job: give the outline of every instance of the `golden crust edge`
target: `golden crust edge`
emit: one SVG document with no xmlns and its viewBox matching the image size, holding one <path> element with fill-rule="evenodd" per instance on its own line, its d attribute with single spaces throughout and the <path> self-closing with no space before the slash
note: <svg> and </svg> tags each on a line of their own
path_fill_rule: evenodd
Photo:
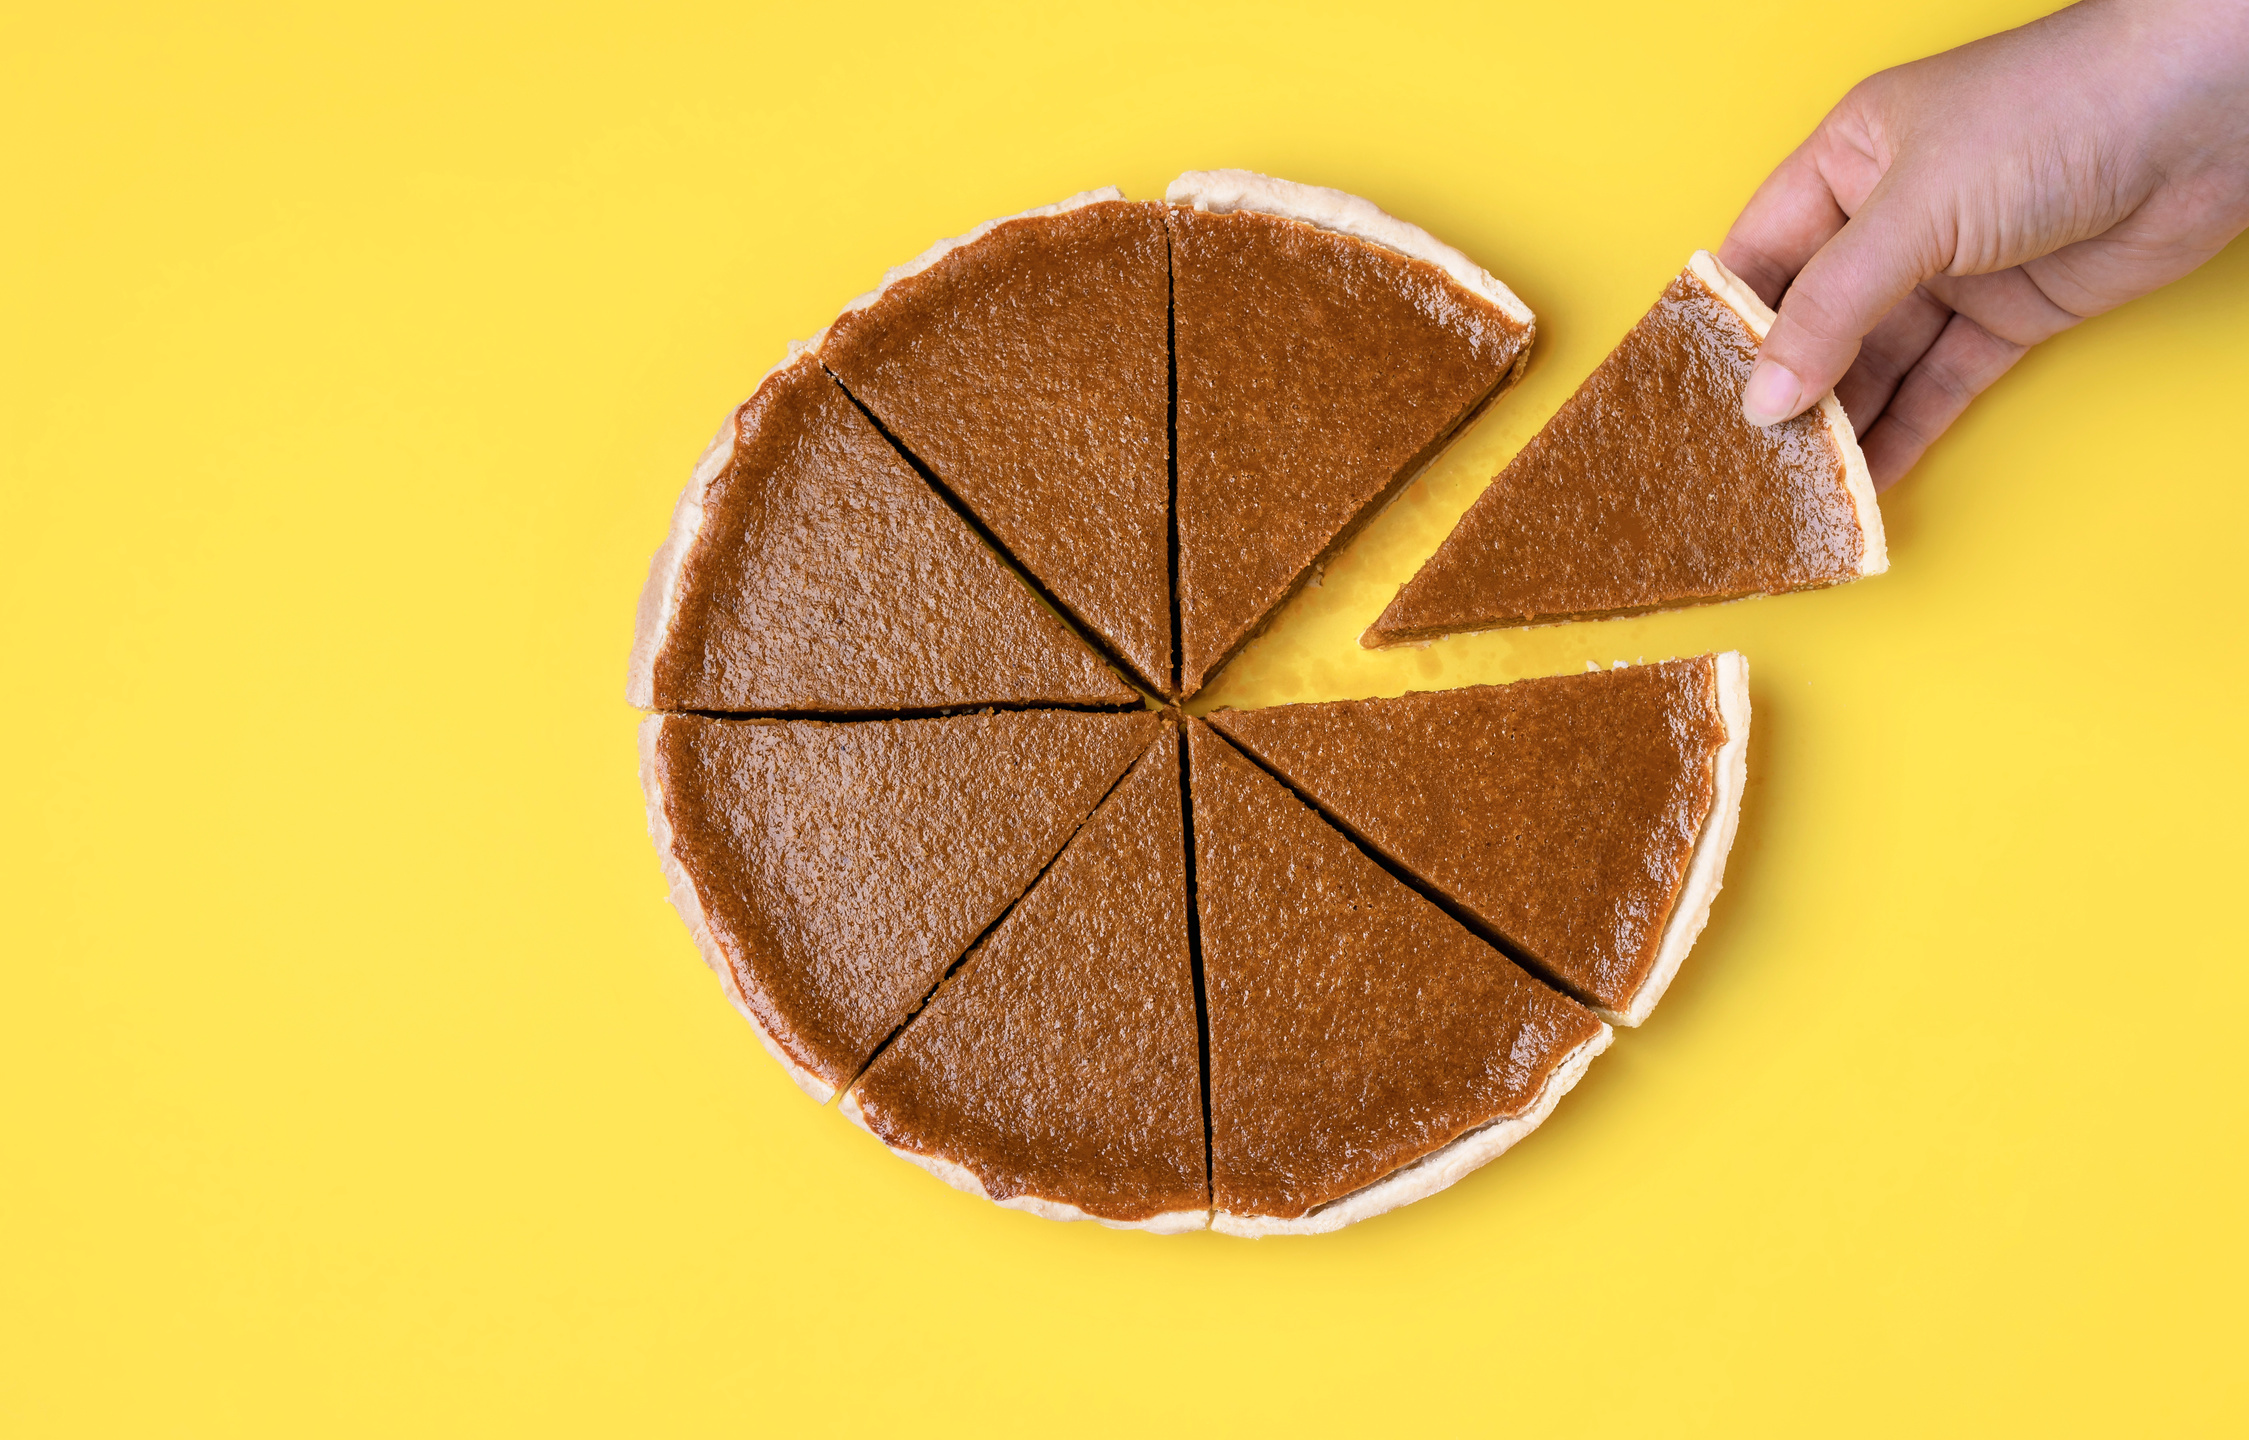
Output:
<svg viewBox="0 0 2249 1440">
<path fill-rule="evenodd" d="M 856 1084 L 843 1095 L 839 1108 L 847 1120 L 876 1139 L 889 1153 L 928 1172 L 951 1187 L 999 1206 L 1057 1222 L 1092 1221 L 1110 1229 L 1147 1231 L 1156 1234 L 1188 1233 L 1209 1228 L 1210 1210 L 1202 1209 L 1163 1212 L 1139 1221 L 1123 1221 L 1095 1215 L 1069 1203 L 1028 1194 L 995 1201 L 974 1172 L 946 1157 L 892 1146 L 873 1130 L 857 1101 Z"/>
<path fill-rule="evenodd" d="M 778 1044 L 748 1004 L 734 969 L 712 932 L 697 887 L 674 851 L 674 837 L 657 772 L 657 746 L 664 726 L 673 716 L 649 715 L 639 726 L 640 773 L 651 839 L 657 851 L 668 888 L 667 899 L 679 913 L 705 964 L 717 975 L 728 1002 L 747 1020 L 763 1047 L 801 1089 L 822 1105 L 835 1095 L 835 1087 L 802 1067 Z"/>
<path fill-rule="evenodd" d="M 1511 289 L 1460 251 L 1421 228 L 1389 214 L 1367 199 L 1344 191 L 1286 180 L 1243 169 L 1186 170 L 1166 187 L 1165 201 L 1215 213 L 1245 210 L 1294 220 L 1355 238 L 1438 267 L 1457 283 L 1525 327 L 1536 327 L 1533 312 Z"/>
<path fill-rule="evenodd" d="M 1751 716 L 1747 658 L 1738 651 L 1726 651 L 1715 656 L 1715 689 L 1726 734 L 1715 759 L 1712 805 L 1691 852 L 1688 871 L 1665 926 L 1654 965 L 1622 1012 L 1593 1007 L 1604 1020 L 1619 1026 L 1636 1027 L 1644 1022 L 1664 995 L 1706 924 L 1713 902 L 1722 888 L 1725 865 L 1738 829 L 1741 802 L 1746 785 L 1746 755 Z"/>
<path fill-rule="evenodd" d="M 953 251 L 971 245 L 1002 225 L 1015 221 L 1056 216 L 1095 204 L 1122 201 L 1126 198 L 1118 187 L 1110 185 L 1078 193 L 1059 201 L 984 221 L 960 235 L 939 240 L 911 259 L 886 270 L 876 286 L 851 300 L 839 311 L 839 316 L 867 308 L 879 300 L 891 287 L 928 269 Z"/>
<path fill-rule="evenodd" d="M 1597 1032 L 1566 1055 L 1532 1103 L 1521 1111 L 1471 1130 L 1390 1175 L 1302 1217 L 1283 1219 L 1213 1210 L 1210 1227 L 1214 1232 L 1244 1238 L 1329 1233 L 1437 1194 L 1499 1157 L 1543 1123 L 1563 1097 L 1581 1080 L 1589 1065 L 1613 1043 L 1614 1029 L 1604 1023 Z"/>
<path fill-rule="evenodd" d="M 1861 578 L 1886 572 L 1888 565 L 1885 528 L 1865 458 L 1851 423 L 1832 388 L 1818 402 L 1819 413 L 1841 455 L 1846 485 L 1862 535 L 1862 552 L 1857 570 Z M 1746 323 L 1761 344 L 1766 339 L 1777 315 L 1751 288 L 1709 251 L 1697 250 L 1686 267 Z"/>
</svg>

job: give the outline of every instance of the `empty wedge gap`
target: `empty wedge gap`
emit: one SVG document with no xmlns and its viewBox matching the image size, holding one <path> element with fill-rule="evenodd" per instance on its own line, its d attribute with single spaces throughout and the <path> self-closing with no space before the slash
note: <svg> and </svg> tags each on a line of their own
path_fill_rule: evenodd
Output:
<svg viewBox="0 0 2249 1440">
<path fill-rule="evenodd" d="M 1190 758 L 1188 746 L 1182 733 L 1179 754 L 1182 819 L 1188 946 L 1198 1034 L 1198 1053 L 1206 1164 L 1206 1193 L 1212 1193 L 1214 1124 L 1211 1109 L 1210 1027 L 1203 954 L 1200 941 L 1199 912 Z"/>
<path fill-rule="evenodd" d="M 875 429 L 977 536 L 1038 596 L 1040 600 L 1123 678 L 1152 697 L 1163 696 L 1166 687 L 1149 679 L 1123 658 L 1095 629 L 1061 604 L 1057 598 L 979 518 L 963 499 L 866 404 L 858 397 L 832 369 L 826 373 Z"/>
<path fill-rule="evenodd" d="M 884 1037 L 850 1079 L 836 1088 L 838 1097 L 848 1092 L 915 1020 L 985 941 L 1038 886 L 1066 850 L 1107 803 L 1120 785 L 1135 772 L 1156 742 L 1153 736 L 1148 745 L 1123 769 L 1028 882 L 962 950 L 892 1031 Z"/>
<path fill-rule="evenodd" d="M 1466 909 L 1378 848 L 1339 816 L 1297 786 L 1248 747 L 1213 727 L 1210 732 L 1233 748 L 1298 799 L 1372 861 L 1413 892 L 1433 904 L 1477 938 L 1492 946 L 1540 982 L 1581 1004 L 1592 1007 L 1600 1003 L 1555 974 L 1550 968 Z"/>
</svg>

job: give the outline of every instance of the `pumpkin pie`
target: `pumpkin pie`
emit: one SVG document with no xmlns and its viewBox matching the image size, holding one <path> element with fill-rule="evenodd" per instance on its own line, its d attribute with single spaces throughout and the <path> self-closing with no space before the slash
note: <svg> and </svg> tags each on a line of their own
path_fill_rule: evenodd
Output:
<svg viewBox="0 0 2249 1440">
<path fill-rule="evenodd" d="M 886 274 L 882 287 L 847 306 L 818 344 L 822 361 L 895 439 L 975 516 L 994 541 L 1149 689 L 1169 694 L 1173 672 L 1169 544 L 1169 278 L 1162 206 L 1125 201 L 1111 188 L 981 226 Z"/>
<path fill-rule="evenodd" d="M 1611 1039 L 1611 1029 L 1583 1007 L 1548 988 L 1393 876 L 1199 720 L 1190 724 L 1195 887 L 1208 1021 L 1213 1229 L 1248 1236 L 1333 1230 L 1441 1190 L 1503 1152 L 1540 1123 Z"/>
<path fill-rule="evenodd" d="M 1163 720 L 1145 709 L 1135 714 L 1035 711 L 850 723 L 659 714 L 642 725 L 643 782 L 651 828 L 677 908 L 727 992 L 773 1054 L 808 1093 L 823 1101 L 852 1080 L 969 946 L 1022 894 L 1154 738 Z"/>
<path fill-rule="evenodd" d="M 994 705 L 1137 706 L 1141 697 L 1004 565 L 859 412 L 810 351 L 800 348 L 729 418 L 684 492 L 643 594 L 628 681 L 628 700 L 644 709 L 827 714 L 916 711 Z"/>
<path fill-rule="evenodd" d="M 1831 585 L 1883 572 L 1888 562 L 1881 517 L 1855 433 L 1832 392 L 1809 412 L 1772 427 L 1753 427 L 1741 413 L 1740 394 L 1774 314 L 1708 252 L 1698 252 L 1650 311 L 1490 485 L 1363 638 L 1370 646 L 1416 641 L 1447 633 L 1594 618 Z"/>
<path fill-rule="evenodd" d="M 1532 313 L 1508 289 L 1452 247 L 1355 196 L 1238 170 L 1185 173 L 1169 187 L 1176 383 L 1177 526 L 1182 695 L 1192 694 L 1267 622 L 1282 603 L 1441 450 L 1473 413 L 1520 373 L 1535 331 Z"/>
<path fill-rule="evenodd" d="M 897 1153 L 963 1189 L 1041 1216 L 1168 1232 L 1205 1227 L 1209 1203 L 1195 991 L 1189 947 L 1180 750 L 1176 726 L 1170 724 L 1049 868 L 843 1098 L 843 1111 Z"/>
<path fill-rule="evenodd" d="M 1411 875 L 1447 908 L 1487 936 L 1499 937 L 1531 965 L 1614 1023 L 1636 1025 L 1648 1017 L 1706 922 L 1735 832 L 1744 780 L 1750 712 L 1745 659 L 1729 652 L 1657 664 L 1390 698 L 1287 706 L 1211 715 L 1211 723 L 1359 841 Z"/>
</svg>

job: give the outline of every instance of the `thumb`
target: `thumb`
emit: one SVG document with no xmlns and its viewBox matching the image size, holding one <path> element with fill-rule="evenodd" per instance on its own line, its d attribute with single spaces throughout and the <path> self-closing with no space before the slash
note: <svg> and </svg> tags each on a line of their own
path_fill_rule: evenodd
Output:
<svg viewBox="0 0 2249 1440">
<path fill-rule="evenodd" d="M 1945 266 L 1930 206 L 1892 186 L 1886 176 L 1859 210 L 1805 265 L 1787 290 L 1743 392 L 1742 409 L 1750 423 L 1764 427 L 1791 418 L 1817 402 L 1846 374 L 1865 336 L 1900 301 Z"/>
</svg>

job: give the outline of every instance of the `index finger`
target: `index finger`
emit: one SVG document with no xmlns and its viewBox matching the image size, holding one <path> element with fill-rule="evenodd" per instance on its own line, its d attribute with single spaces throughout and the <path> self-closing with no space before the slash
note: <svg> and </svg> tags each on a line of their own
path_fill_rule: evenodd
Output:
<svg viewBox="0 0 2249 1440">
<path fill-rule="evenodd" d="M 1780 164 L 1755 192 L 1720 246 L 1719 259 L 1753 288 L 1768 305 L 1774 305 L 1804 266 L 1849 220 L 1811 153 L 1815 142 L 1808 140 Z"/>
</svg>

